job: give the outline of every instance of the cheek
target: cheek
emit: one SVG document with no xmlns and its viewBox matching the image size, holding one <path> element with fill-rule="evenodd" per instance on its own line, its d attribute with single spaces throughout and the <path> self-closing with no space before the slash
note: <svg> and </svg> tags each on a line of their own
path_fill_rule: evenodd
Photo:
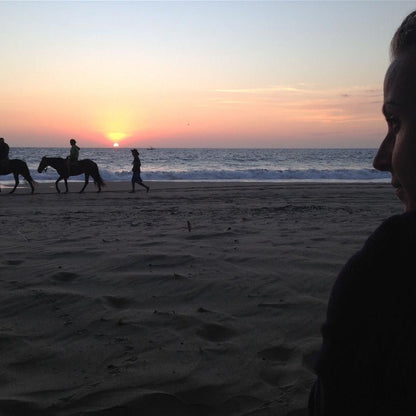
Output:
<svg viewBox="0 0 416 416">
<path fill-rule="evenodd" d="M 409 189 L 415 189 L 415 193 L 416 191 L 416 134 L 411 133 L 414 131 L 416 133 L 416 129 L 409 129 L 398 134 L 393 151 L 392 158 L 392 162 L 393 170 L 399 179 L 402 185 Z"/>
</svg>

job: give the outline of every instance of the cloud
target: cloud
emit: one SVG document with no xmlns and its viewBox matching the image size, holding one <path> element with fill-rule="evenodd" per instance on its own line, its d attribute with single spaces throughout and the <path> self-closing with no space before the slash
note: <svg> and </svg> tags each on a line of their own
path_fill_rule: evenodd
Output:
<svg viewBox="0 0 416 416">
<path fill-rule="evenodd" d="M 310 84 L 300 84 L 298 85 L 273 85 L 265 87 L 230 89 L 219 89 L 213 90 L 217 93 L 243 95 L 269 95 L 286 94 L 287 96 L 294 95 L 300 95 L 320 97 L 327 96 L 332 96 L 355 97 L 359 96 L 364 97 L 370 97 L 381 96 L 382 92 L 380 88 L 377 88 L 365 86 L 341 87 L 333 88 L 325 88 Z"/>
<path fill-rule="evenodd" d="M 211 105 L 217 105 L 227 107 L 231 106 L 241 109 L 253 109 L 257 114 L 262 111 L 271 113 L 285 121 L 312 121 L 322 123 L 330 123 L 366 121 L 379 120 L 382 100 L 382 93 L 381 89 L 368 85 L 330 88 L 309 84 L 298 84 L 296 85 L 274 85 L 263 87 L 228 89 L 216 89 L 211 97 Z"/>
</svg>

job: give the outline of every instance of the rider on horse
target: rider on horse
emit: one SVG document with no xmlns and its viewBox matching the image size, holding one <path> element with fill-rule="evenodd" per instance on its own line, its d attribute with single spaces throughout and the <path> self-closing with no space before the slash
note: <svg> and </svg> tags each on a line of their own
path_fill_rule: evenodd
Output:
<svg viewBox="0 0 416 416">
<path fill-rule="evenodd" d="M 67 163 L 68 175 L 70 175 L 71 171 L 77 163 L 78 161 L 80 148 L 76 145 L 76 141 L 74 139 L 70 139 L 70 143 L 71 147 L 70 154 L 67 158 Z"/>
<path fill-rule="evenodd" d="M 8 144 L 4 141 L 4 138 L 0 138 L 0 169 L 2 168 L 6 168 L 8 164 L 9 160 L 9 148 Z"/>
</svg>

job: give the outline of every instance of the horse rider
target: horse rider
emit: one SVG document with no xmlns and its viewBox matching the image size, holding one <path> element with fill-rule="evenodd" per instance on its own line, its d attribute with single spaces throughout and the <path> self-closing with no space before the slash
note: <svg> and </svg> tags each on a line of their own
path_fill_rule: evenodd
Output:
<svg viewBox="0 0 416 416">
<path fill-rule="evenodd" d="M 5 142 L 4 138 L 0 138 L 0 168 L 3 168 L 7 167 L 9 160 L 9 147 L 7 143 Z"/>
<path fill-rule="evenodd" d="M 76 145 L 76 140 L 74 139 L 70 139 L 70 146 L 71 144 L 70 154 L 67 158 L 67 164 L 68 174 L 69 176 L 71 172 L 71 168 L 74 168 L 74 166 L 78 161 L 80 148 Z"/>
</svg>

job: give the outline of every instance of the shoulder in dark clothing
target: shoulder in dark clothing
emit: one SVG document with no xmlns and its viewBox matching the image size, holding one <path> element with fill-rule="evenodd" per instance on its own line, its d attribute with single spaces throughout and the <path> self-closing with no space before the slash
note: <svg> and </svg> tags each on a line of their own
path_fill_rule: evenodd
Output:
<svg viewBox="0 0 416 416">
<path fill-rule="evenodd" d="M 316 364 L 317 381 L 311 394 L 310 415 L 349 415 L 360 416 L 396 414 L 404 415 L 416 413 L 416 403 L 413 397 L 413 392 L 416 388 L 416 312 L 416 288 L 414 251 L 416 247 L 416 212 L 393 216 L 385 221 L 368 239 L 362 249 L 349 260 L 340 273 L 333 287 L 328 305 L 327 318 L 322 328 L 323 342 Z"/>
</svg>

